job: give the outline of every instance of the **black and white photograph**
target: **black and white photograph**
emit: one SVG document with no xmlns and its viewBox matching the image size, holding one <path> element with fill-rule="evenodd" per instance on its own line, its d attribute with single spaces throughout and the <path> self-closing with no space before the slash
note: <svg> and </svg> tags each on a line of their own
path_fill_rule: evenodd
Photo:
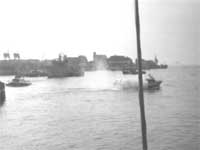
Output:
<svg viewBox="0 0 200 150">
<path fill-rule="evenodd" d="M 0 0 L 0 150 L 200 150 L 200 145 L 200 24 L 200 0 Z"/>
</svg>

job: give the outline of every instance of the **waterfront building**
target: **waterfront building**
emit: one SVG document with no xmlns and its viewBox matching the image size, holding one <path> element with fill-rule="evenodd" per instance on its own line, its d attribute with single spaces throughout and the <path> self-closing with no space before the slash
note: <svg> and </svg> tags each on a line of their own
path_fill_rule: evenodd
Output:
<svg viewBox="0 0 200 150">
<path fill-rule="evenodd" d="M 164 64 L 160 64 L 159 65 L 158 60 L 156 56 L 154 60 L 148 60 L 142 59 L 142 68 L 145 69 L 164 69 L 168 67 L 168 66 Z M 137 63 L 137 58 L 135 61 L 136 66 L 138 66 Z"/>
<path fill-rule="evenodd" d="M 97 70 L 103 70 L 108 68 L 107 56 L 105 55 L 97 55 L 95 51 L 93 54 L 94 69 Z"/>
<path fill-rule="evenodd" d="M 68 57 L 65 55 L 63 56 L 59 55 L 59 58 L 52 61 L 51 67 L 50 65 L 47 69 L 47 74 L 49 78 L 55 78 L 66 77 L 79 76 L 83 76 L 84 74 L 84 70 L 81 68 L 80 63 L 80 58 L 78 57 Z"/>
<path fill-rule="evenodd" d="M 123 56 L 119 56 L 115 55 L 108 58 L 109 69 L 112 70 L 124 70 L 125 68 L 129 68 L 134 66 L 134 65 L 131 58 Z"/>
</svg>

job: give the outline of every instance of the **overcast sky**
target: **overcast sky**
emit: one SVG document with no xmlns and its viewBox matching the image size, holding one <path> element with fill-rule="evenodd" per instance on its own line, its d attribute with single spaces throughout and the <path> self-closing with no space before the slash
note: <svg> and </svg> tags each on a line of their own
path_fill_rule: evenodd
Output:
<svg viewBox="0 0 200 150">
<path fill-rule="evenodd" d="M 61 52 L 71 56 L 86 55 L 90 60 L 92 57 L 92 52 L 95 51 L 100 54 L 113 55 L 127 55 L 134 59 L 136 58 L 135 22 L 134 21 L 134 0 L 0 0 L 0 55 L 2 60 L 2 53 L 9 51 L 10 53 L 19 52 L 22 58 L 37 58 L 42 59 L 55 58 Z M 170 64 L 174 63 L 189 64 L 197 64 L 200 53 L 200 0 L 139 0 L 140 5 L 142 52 L 143 58 L 150 59 L 157 55 L 161 62 Z"/>
</svg>

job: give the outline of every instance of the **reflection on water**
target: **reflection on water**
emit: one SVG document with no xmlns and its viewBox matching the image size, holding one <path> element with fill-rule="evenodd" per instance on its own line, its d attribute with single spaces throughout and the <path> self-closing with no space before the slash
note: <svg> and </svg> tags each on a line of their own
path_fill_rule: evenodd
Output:
<svg viewBox="0 0 200 150">
<path fill-rule="evenodd" d="M 0 150 L 19 150 L 24 149 L 33 150 L 37 149 L 48 150 L 61 150 L 65 149 L 88 150 L 104 149 L 107 150 L 118 150 L 122 149 L 131 150 L 136 150 L 141 149 L 140 116 L 138 102 L 138 94 L 136 89 L 137 85 L 137 76 L 128 75 L 124 76 L 121 72 L 97 71 L 99 72 L 87 72 L 84 77 L 65 78 L 59 79 L 35 78 L 29 78 L 33 84 L 31 86 L 18 88 L 6 87 L 6 102 L 0 109 Z M 152 92 L 145 92 L 145 100 L 148 131 L 149 149 L 157 149 L 196 150 L 198 145 L 199 132 L 197 132 L 198 128 L 199 114 L 197 113 L 198 107 L 197 97 L 198 93 L 197 89 L 198 85 L 197 81 L 197 76 L 194 76 L 197 68 L 170 68 L 166 70 L 159 70 L 151 71 L 155 77 L 164 81 L 161 90 Z M 13 77 L 0 77 L 0 80 L 6 82 Z"/>
</svg>

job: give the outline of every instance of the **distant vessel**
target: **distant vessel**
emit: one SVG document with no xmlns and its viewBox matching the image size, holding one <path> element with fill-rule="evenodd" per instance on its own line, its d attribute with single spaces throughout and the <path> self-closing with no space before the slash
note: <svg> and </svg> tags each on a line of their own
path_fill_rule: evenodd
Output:
<svg viewBox="0 0 200 150">
<path fill-rule="evenodd" d="M 80 76 L 84 76 L 84 72 L 78 64 L 68 64 L 68 63 L 67 59 L 62 60 L 60 59 L 58 60 L 56 60 L 52 61 L 52 65 L 50 67 L 49 65 L 48 72 L 48 78 L 58 78 L 67 77 Z"/>
<path fill-rule="evenodd" d="M 168 66 L 167 64 L 161 64 L 160 67 L 161 69 L 165 69 L 169 67 Z"/>
<path fill-rule="evenodd" d="M 122 71 L 123 73 L 124 74 L 126 75 L 127 74 L 138 74 L 138 70 L 134 69 L 125 69 Z M 143 70 L 142 73 L 143 74 L 147 73 Z"/>
<path fill-rule="evenodd" d="M 43 72 L 45 71 L 35 70 L 31 70 L 31 71 L 25 74 L 24 75 L 24 76 L 29 77 L 42 77 L 47 76 L 47 73 Z"/>
<path fill-rule="evenodd" d="M 11 79 L 13 80 L 6 84 L 7 86 L 16 87 L 20 87 L 32 85 L 30 84 L 32 83 L 24 79 L 20 76 L 14 76 L 16 77 L 13 79 Z"/>
</svg>

